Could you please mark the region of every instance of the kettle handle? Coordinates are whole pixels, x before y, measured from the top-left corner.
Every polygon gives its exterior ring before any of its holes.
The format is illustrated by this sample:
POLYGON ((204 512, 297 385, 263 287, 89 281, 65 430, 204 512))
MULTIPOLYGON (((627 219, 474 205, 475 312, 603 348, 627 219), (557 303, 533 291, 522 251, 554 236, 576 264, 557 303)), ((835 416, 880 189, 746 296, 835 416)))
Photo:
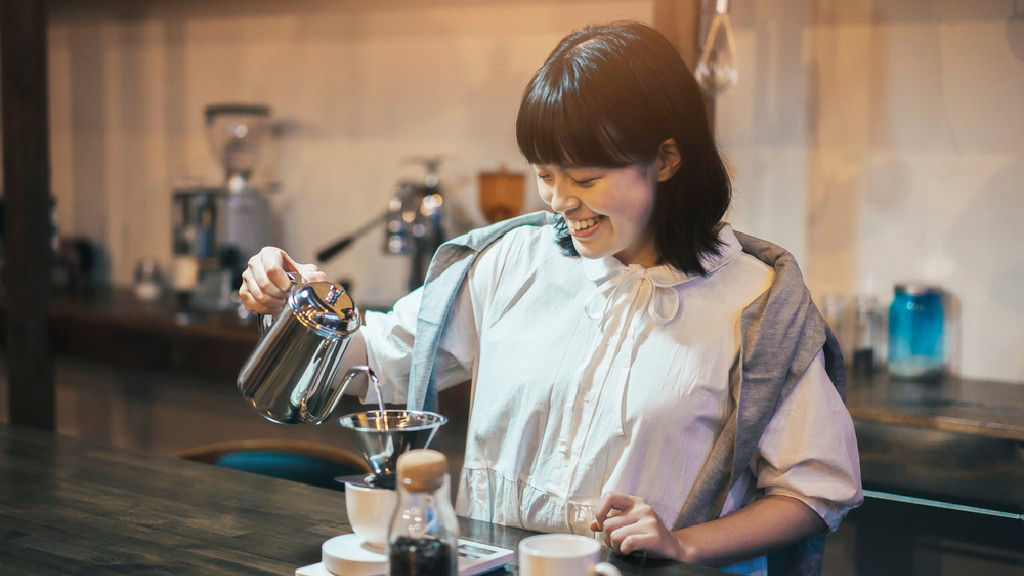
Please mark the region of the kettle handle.
MULTIPOLYGON (((279 315, 269 314, 258 314, 258 321, 259 335, 261 339, 268 333, 279 315)), ((302 278, 300 274, 296 279, 297 272, 286 271, 286 274, 290 281, 289 294, 293 293, 302 282, 302 278)))
POLYGON ((366 374, 371 383, 375 391, 380 391, 380 387, 379 382, 374 372, 366 365, 354 366, 348 370, 341 385, 334 389, 328 401, 329 408, 324 412, 324 416, 313 424, 320 424, 334 411, 339 403, 344 391, 351 382, 354 377, 360 374, 366 374))

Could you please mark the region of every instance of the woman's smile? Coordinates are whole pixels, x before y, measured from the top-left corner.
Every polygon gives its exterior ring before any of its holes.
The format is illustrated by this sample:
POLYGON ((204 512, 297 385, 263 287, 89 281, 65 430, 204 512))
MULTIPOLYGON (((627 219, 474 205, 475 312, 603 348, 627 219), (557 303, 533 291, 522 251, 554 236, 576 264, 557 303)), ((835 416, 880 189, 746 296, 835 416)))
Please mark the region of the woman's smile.
POLYGON ((655 265, 658 256, 649 225, 654 202, 657 178, 654 163, 609 168, 603 167, 535 165, 539 194, 549 207, 563 216, 575 249, 582 257, 594 259, 612 256, 627 264, 655 265))
POLYGON ((582 240, 591 237, 597 230, 605 218, 599 215, 590 218, 580 219, 573 219, 567 216, 565 218, 569 228, 570 235, 575 238, 582 240))

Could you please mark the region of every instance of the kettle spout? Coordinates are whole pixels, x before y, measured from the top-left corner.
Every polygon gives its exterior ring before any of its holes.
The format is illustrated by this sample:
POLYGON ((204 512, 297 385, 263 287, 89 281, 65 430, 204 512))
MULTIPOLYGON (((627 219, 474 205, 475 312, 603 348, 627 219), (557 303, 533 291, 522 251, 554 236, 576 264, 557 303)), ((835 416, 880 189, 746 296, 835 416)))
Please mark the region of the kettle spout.
POLYGON ((381 406, 381 412, 383 413, 381 390, 379 381, 373 371, 368 366, 362 365, 350 368, 346 374, 340 385, 333 389, 327 403, 327 410, 323 412, 322 416, 315 421, 314 424, 320 424, 326 420, 339 404, 345 390, 349 385, 354 377, 361 374, 366 374, 370 384, 373 386, 377 394, 378 402, 381 406))

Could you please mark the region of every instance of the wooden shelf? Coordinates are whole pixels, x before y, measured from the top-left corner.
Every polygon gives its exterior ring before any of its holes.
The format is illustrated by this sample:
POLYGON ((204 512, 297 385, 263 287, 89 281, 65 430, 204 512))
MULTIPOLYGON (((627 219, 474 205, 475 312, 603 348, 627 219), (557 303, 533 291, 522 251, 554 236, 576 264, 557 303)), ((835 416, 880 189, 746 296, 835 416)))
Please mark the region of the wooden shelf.
POLYGON ((254 319, 244 322, 230 314, 179 313, 170 299, 153 302, 141 302, 126 289, 77 295, 58 295, 52 299, 48 316, 50 343, 53 353, 129 367, 172 371, 211 376, 235 376, 259 339, 254 319))

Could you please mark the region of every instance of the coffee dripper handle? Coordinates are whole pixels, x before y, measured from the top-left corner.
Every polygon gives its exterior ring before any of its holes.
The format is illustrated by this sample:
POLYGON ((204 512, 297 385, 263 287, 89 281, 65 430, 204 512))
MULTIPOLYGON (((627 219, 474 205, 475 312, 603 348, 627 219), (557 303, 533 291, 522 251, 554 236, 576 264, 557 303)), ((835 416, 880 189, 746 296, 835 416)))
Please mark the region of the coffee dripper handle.
MULTIPOLYGON (((278 317, 272 314, 259 314, 257 323, 259 331, 259 335, 261 339, 267 335, 278 317)), ((298 272, 285 271, 290 283, 289 294, 294 293, 297 288, 302 284, 302 280, 301 276, 297 279, 298 272)))

